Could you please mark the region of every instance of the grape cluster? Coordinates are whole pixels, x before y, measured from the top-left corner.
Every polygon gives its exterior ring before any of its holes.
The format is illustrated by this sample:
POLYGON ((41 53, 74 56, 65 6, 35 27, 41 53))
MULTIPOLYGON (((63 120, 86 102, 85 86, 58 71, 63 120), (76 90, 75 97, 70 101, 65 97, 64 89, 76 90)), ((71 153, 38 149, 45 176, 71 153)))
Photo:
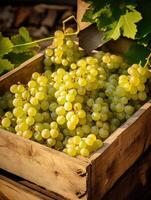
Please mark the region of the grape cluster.
POLYGON ((73 40, 72 37, 66 37, 62 31, 56 31, 52 46, 47 48, 45 52, 44 66, 44 70, 43 74, 36 72, 33 73, 30 81, 25 85, 20 83, 10 86, 10 92, 6 92, 0 99, 0 105, 1 127, 15 133, 20 136, 27 139, 31 139, 47 146, 64 152, 71 156, 81 155, 87 157, 103 145, 103 141, 126 120, 146 101, 149 96, 148 87, 148 80, 151 76, 148 69, 136 64, 130 66, 125 62, 121 56, 114 55, 100 51, 90 56, 84 56, 83 51, 79 48, 78 43, 73 40))
POLYGON ((93 152, 99 148, 102 147, 103 143, 101 140, 97 139, 95 134, 90 134, 86 137, 81 138, 81 137, 76 135, 76 136, 73 137, 68 139, 66 146, 66 148, 62 151, 64 152, 71 156, 81 155, 85 157, 88 157, 91 152, 93 152))
POLYGON ((148 78, 150 78, 150 73, 147 68, 144 68, 140 66, 137 64, 133 64, 132 66, 128 68, 128 75, 121 75, 119 78, 119 86, 125 90, 128 94, 130 97, 131 95, 134 100, 138 100, 143 101, 147 99, 146 87, 145 85, 147 81, 148 78))
MULTIPOLYGON (((52 44, 53 45, 53 49, 51 48, 47 48, 45 52, 45 58, 44 62, 46 67, 51 67, 49 66, 53 64, 60 65, 60 64, 64 67, 66 67, 75 62, 81 57, 83 53, 82 52, 79 48, 77 42, 76 42, 69 37, 65 37, 64 33, 61 31, 56 31, 54 35, 55 37, 52 44)), ((70 29, 70 32, 72 32, 72 29, 70 29)))

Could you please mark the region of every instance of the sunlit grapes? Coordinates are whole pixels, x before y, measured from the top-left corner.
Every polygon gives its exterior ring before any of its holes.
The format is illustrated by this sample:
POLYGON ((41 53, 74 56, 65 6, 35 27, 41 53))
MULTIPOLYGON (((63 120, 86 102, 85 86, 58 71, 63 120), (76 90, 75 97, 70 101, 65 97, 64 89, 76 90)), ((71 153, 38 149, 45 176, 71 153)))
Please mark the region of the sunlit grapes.
MULTIPOLYGON (((106 53, 99 51, 90 56, 85 56, 83 50, 80 49, 78 44, 71 36, 67 36, 59 30, 55 32, 52 46, 47 48, 45 51, 44 66, 43 73, 37 72, 31 73, 31 78, 25 85, 20 82, 11 85, 10 90, 0 97, 0 127, 6 130, 14 132, 18 136, 22 137, 25 139, 31 139, 49 147, 63 152, 73 157, 79 156, 88 157, 98 149, 102 147, 106 138, 134 113, 149 97, 149 87, 151 74, 149 69, 138 64, 128 65, 122 57, 118 55, 114 55, 108 52, 106 53)), ((68 29, 69 33, 74 33, 73 29, 68 29)))

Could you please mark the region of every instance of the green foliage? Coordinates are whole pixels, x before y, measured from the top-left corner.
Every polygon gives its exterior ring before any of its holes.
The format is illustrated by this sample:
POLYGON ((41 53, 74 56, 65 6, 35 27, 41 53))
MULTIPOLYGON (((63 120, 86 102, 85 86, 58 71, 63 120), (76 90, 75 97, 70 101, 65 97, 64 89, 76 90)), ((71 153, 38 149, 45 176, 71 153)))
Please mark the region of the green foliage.
MULTIPOLYGON (((19 29, 19 34, 15 35, 11 37, 11 40, 14 45, 17 45, 24 44, 32 42, 32 40, 29 34, 29 33, 26 28, 23 27, 19 29)), ((20 53, 30 51, 30 48, 36 47, 38 45, 34 43, 35 44, 30 44, 26 46, 17 46, 13 48, 13 52, 18 53, 20 53)))
POLYGON ((7 59, 0 59, 0 74, 2 74, 6 71, 9 71, 13 69, 14 68, 14 64, 13 64, 7 59))
POLYGON ((9 38, 5 37, 4 38, 0 32, 0 57, 2 57, 2 56, 7 54, 12 50, 10 49, 14 46, 13 45, 9 38))
POLYGON ((127 58, 129 64, 137 63, 141 62, 142 66, 143 64, 143 67, 146 62, 146 58, 149 56, 150 52, 149 50, 142 45, 135 43, 129 48, 128 52, 126 52, 124 56, 127 58))
POLYGON ((151 10, 150 12, 151 4, 151 0, 145 0, 145 2, 142 0, 87 0, 83 0, 90 4, 83 17, 83 21, 91 22, 97 25, 98 29, 104 33, 104 40, 107 41, 111 39, 117 40, 118 38, 122 36, 135 40, 136 45, 131 47, 127 53, 129 61, 139 62, 140 61, 145 62, 145 57, 151 49, 151 27, 150 23, 151 19, 151 10), (140 56, 135 56, 138 54, 140 56), (132 56, 129 55, 132 54, 132 56))
POLYGON ((35 54, 35 50, 34 48, 38 46, 36 42, 32 42, 32 38, 31 38, 27 29, 23 27, 19 29, 19 33, 18 34, 11 37, 12 38, 4 37, 3 36, 1 32, 0 35, 0 75, 1 75, 11 70, 15 67, 16 67, 26 60, 30 58, 35 54))
POLYGON ((103 1, 96 0, 92 0, 94 1, 89 1, 90 5, 88 9, 86 11, 83 18, 84 21, 88 21, 92 23, 96 23, 99 30, 105 32, 105 39, 112 39, 116 40, 117 39, 122 35, 128 38, 130 38, 134 39, 137 32, 137 28, 136 23, 137 23, 142 19, 141 15, 142 14, 135 9, 135 4, 133 3, 129 4, 129 1, 109 0, 103 1))
POLYGON ((115 25, 114 29, 113 29, 110 31, 109 32, 108 38, 110 39, 111 38, 115 40, 119 38, 121 34, 121 30, 123 34, 123 36, 124 36, 128 38, 134 39, 137 31, 136 23, 142 19, 140 18, 142 18, 140 13, 135 10, 134 11, 128 12, 124 15, 120 15, 122 16, 120 17, 118 22, 115 25))
POLYGON ((12 63, 16 66, 20 65, 21 64, 35 55, 36 52, 32 51, 33 52, 29 52, 17 53, 17 54, 12 52, 5 56, 5 58, 6 58, 12 63))

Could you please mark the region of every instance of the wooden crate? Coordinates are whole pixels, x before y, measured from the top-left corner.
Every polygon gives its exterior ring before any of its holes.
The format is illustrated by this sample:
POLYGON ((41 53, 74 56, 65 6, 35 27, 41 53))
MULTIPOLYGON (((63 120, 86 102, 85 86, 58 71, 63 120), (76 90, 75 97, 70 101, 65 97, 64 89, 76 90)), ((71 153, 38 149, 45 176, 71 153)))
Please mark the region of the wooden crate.
MULTIPOLYGON (((133 166, 120 178, 108 193, 104 196, 102 200, 124 200, 129 199, 138 200, 140 199, 147 200, 151 199, 151 189, 150 191, 151 185, 151 148, 149 148, 141 157, 141 158, 137 160, 133 166)), ((58 196, 58 195, 48 191, 34 184, 14 175, 7 172, 3 170, 0 170, 0 200, 18 200, 24 197, 24 199, 29 200, 59 200, 63 199, 58 196)))
POLYGON ((0 173, 0 200, 18 200, 22 199, 29 200, 54 200, 56 199, 54 195, 53 194, 48 194, 50 193, 46 191, 45 194, 41 192, 41 191, 38 186, 34 185, 34 187, 31 187, 31 183, 20 178, 16 177, 11 174, 5 172, 1 170, 0 173), (53 197, 54 196, 54 199, 53 197))
MULTIPOLYGON (((60 195, 62 199, 79 200, 77 199, 88 200, 97 200, 103 197, 106 193, 126 170, 136 161, 149 146, 151 143, 151 130, 150 126, 151 118, 151 102, 149 101, 142 106, 128 121, 121 126, 108 138, 105 141, 104 147, 95 152, 88 158, 77 157, 79 158, 73 158, 65 154, 30 140, 26 140, 10 132, 0 129, 0 168, 12 173, 43 187, 52 192, 60 195)), ((0 90, 1 94, 9 89, 10 85, 19 82, 26 83, 30 78, 33 71, 42 71, 42 66, 43 54, 39 54, 23 64, 19 67, 0 78, 0 90)))

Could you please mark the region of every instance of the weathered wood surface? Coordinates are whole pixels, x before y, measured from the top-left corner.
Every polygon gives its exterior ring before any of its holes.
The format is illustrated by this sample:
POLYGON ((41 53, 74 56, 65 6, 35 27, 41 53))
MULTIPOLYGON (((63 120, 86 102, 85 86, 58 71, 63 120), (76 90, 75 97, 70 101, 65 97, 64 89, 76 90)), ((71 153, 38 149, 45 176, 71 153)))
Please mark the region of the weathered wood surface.
POLYGON ((2 197, 2 200, 19 200, 23 199, 28 200, 55 200, 42 194, 25 186, 2 175, 0 175, 0 193, 2 197))
POLYGON ((23 179, 24 180, 20 180, 19 183, 27 187, 32 189, 33 190, 37 191, 53 199, 54 200, 66 200, 68 199, 64 197, 59 195, 58 193, 53 193, 55 192, 49 191, 47 190, 42 187, 38 187, 40 186, 34 184, 34 183, 29 182, 23 179))
POLYGON ((9 200, 4 194, 0 192, 0 200, 9 200))
POLYGON ((88 8, 89 4, 81 0, 77 0, 77 20, 80 27, 80 30, 82 30, 89 26, 91 24, 87 22, 82 22, 82 20, 85 10, 88 8))
POLYGON ((32 141, 21 138, 16 135, 0 129, 0 168, 4 169, 25 179, 35 183, 40 186, 44 187, 48 190, 52 191, 70 199, 75 199, 79 196, 80 197, 86 195, 86 169, 87 163, 81 160, 74 158, 68 156, 58 151, 49 148, 45 146, 32 141), (84 176, 81 176, 80 173, 84 174, 84 176))
POLYGON ((91 163, 90 169, 91 173, 91 179, 92 189, 91 198, 94 200, 98 200, 98 197, 102 197, 113 185, 126 170, 131 167, 136 160, 141 156, 151 143, 151 102, 148 102, 141 107, 132 117, 119 128, 107 139, 106 138, 105 144, 103 148, 99 150, 90 157, 91 163))
POLYGON ((150 147, 147 152, 146 152, 142 155, 140 159, 137 160, 137 161, 118 181, 108 193, 104 196, 102 200, 132 200, 147 200, 151 199, 151 147, 150 147))
MULTIPOLYGON (((107 194, 106 193, 102 200, 129 200, 127 199, 139 200, 144 199, 142 200, 147 200, 151 199, 151 146, 134 164, 116 183, 107 194)), ((27 200, 33 200, 33 194, 34 196, 34 200, 37 195, 40 199, 57 200, 65 200, 65 199, 56 194, 55 194, 36 185, 21 178, 17 177, 16 176, 6 172, 6 171, 1 170, 0 173, 0 200, 17 200, 22 198, 19 198, 25 196, 27 200), (29 199, 27 197, 28 195, 29 199), (17 191, 17 196, 16 194, 17 191), (23 194, 25 193, 26 195, 23 194)), ((97 199, 100 200, 100 198, 97 199)))

